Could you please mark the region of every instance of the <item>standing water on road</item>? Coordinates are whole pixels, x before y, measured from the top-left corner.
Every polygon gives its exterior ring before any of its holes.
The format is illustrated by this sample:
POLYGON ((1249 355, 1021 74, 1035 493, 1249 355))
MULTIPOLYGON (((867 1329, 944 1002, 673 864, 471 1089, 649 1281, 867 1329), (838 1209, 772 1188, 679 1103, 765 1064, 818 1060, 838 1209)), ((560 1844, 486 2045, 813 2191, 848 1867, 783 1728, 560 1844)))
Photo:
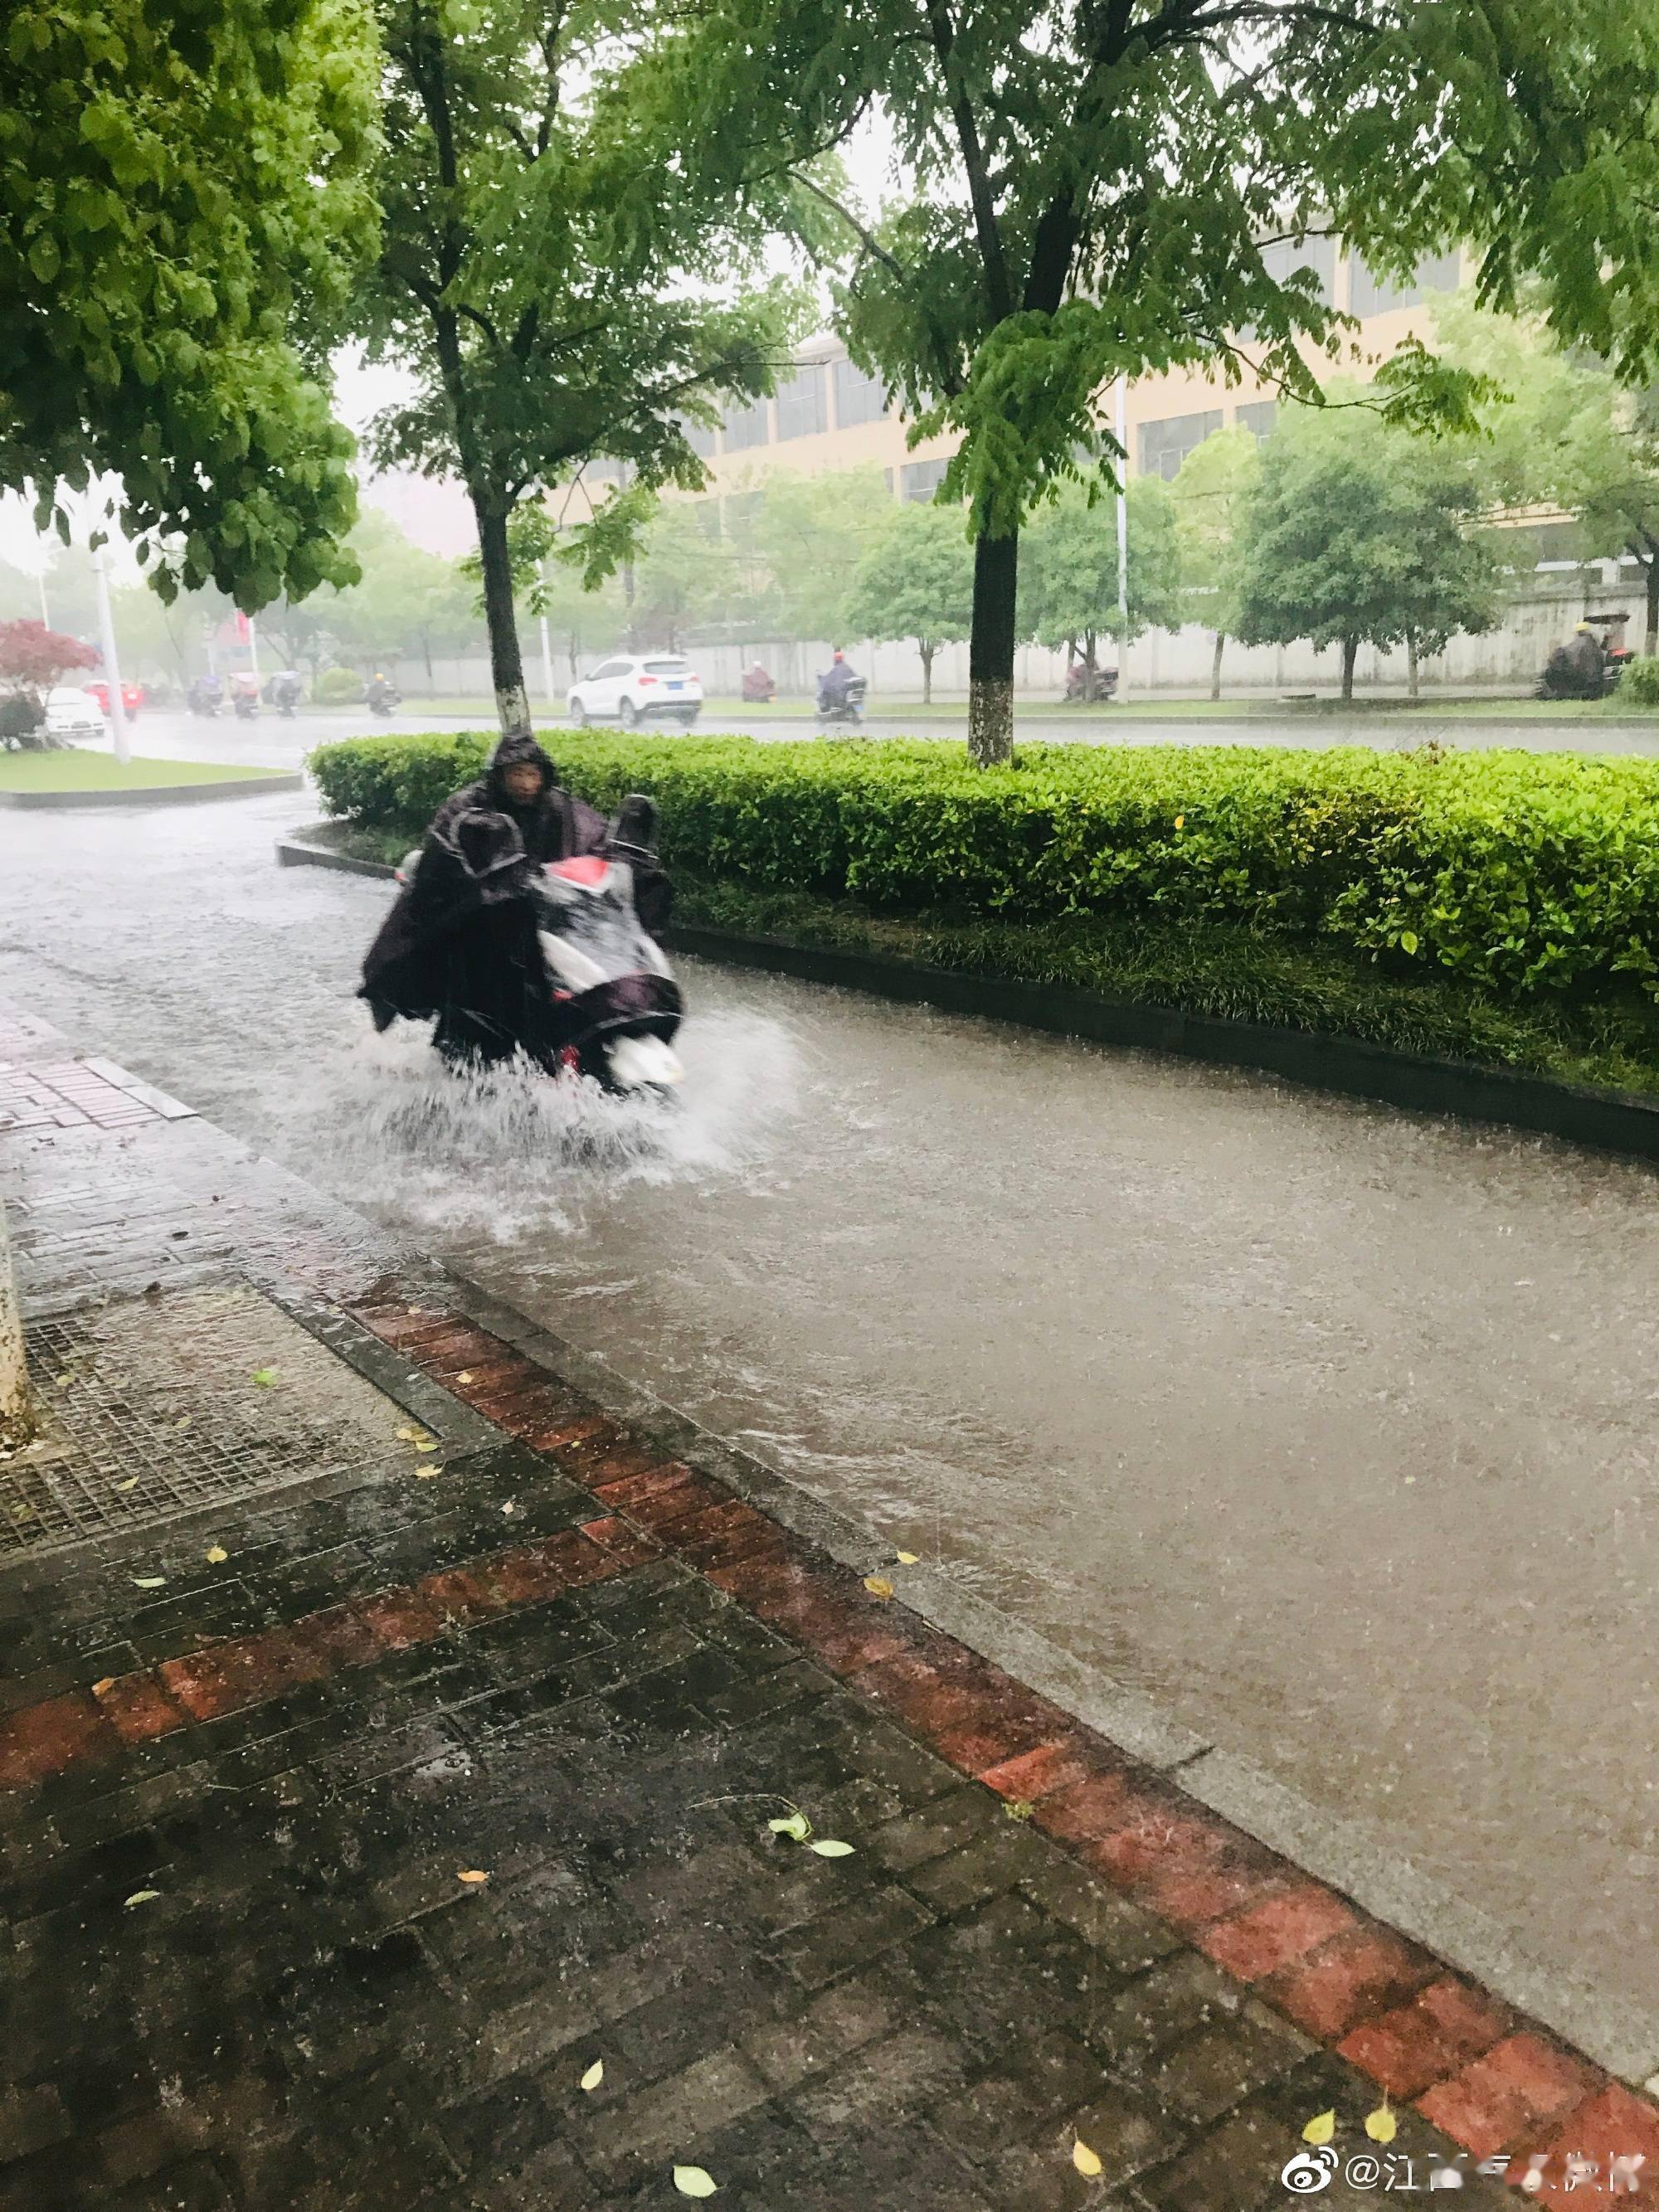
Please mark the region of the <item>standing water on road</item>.
POLYGON ((292 801, 266 800, 38 823, 0 818, 0 989, 439 1252, 498 1295, 961 1579, 1094 1668, 1143 1690, 1204 1739, 1243 1755, 1512 1929, 1519 1951, 1659 2021, 1655 1597, 1659 1583, 1659 1216, 1648 1170, 1560 1146, 1303 1093, 1266 1081, 689 965, 685 1102, 670 1114, 509 1083, 481 1101, 450 1082, 408 1029, 377 1041, 351 991, 386 887, 271 864, 270 837, 297 817, 292 801))

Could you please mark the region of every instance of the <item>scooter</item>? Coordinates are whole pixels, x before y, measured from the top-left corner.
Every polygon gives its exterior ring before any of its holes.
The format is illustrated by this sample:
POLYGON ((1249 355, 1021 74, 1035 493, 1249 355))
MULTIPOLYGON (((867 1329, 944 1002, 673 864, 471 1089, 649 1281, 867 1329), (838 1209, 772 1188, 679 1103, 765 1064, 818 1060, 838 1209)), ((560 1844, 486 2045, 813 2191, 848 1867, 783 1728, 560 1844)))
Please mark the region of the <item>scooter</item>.
POLYGON ((250 721, 257 719, 259 712, 259 702, 258 693, 251 690, 240 690, 233 694, 234 712, 237 719, 250 721))
MULTIPOLYGON (((684 1080, 685 1070, 672 1043, 683 1018, 684 1000, 663 953, 645 929, 635 907, 633 868, 621 857, 586 856, 547 864, 537 872, 534 887, 539 939, 552 987, 554 1020, 550 1056, 563 1070, 590 1077, 605 1091, 624 1097, 667 1098, 684 1080)), ((417 848, 407 854, 395 874, 400 885, 412 881, 422 855, 417 848)))
POLYGON ((189 711, 194 716, 210 719, 217 717, 222 702, 222 694, 215 679, 198 679, 191 686, 186 701, 189 711))
POLYGON ((817 708, 817 728, 819 735, 827 736, 837 729, 860 730, 863 721, 863 706, 867 689, 867 679, 854 676, 849 679, 839 702, 828 704, 820 695, 817 708))
POLYGON ((384 684, 377 687, 370 687, 366 695, 366 702, 372 714, 389 718, 402 702, 402 695, 394 685, 384 684))

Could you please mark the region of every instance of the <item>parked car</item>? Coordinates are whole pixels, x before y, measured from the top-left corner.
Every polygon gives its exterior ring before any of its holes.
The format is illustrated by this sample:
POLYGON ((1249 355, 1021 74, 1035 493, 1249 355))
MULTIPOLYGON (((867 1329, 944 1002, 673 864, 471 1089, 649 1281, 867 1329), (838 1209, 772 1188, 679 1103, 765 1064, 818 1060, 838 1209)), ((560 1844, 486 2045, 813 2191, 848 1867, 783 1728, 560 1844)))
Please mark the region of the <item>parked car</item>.
POLYGON ((648 720, 677 721, 688 730, 696 723, 703 699, 701 679, 683 657, 662 654, 611 658, 568 691, 568 706, 572 720, 579 728, 591 722, 614 724, 630 730, 648 720))
POLYGON ((47 695, 46 703, 47 732, 54 738, 101 738, 106 732, 105 714, 100 703, 88 690, 74 686, 55 686, 47 695))
MULTIPOLYGON (((144 687, 136 683, 124 682, 121 688, 123 705, 128 716, 135 716, 146 699, 144 687)), ((97 702, 101 711, 107 716, 109 713, 109 687, 106 679, 90 679, 83 688, 97 702)))

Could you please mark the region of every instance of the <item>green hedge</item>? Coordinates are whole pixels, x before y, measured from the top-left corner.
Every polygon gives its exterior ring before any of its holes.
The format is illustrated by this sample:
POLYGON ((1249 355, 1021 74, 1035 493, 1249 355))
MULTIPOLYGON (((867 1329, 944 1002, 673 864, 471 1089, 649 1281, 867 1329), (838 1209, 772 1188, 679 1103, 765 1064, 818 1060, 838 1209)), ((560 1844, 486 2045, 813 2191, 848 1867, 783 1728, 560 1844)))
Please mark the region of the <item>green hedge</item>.
MULTIPOLYGON (((609 810, 631 788, 652 792, 662 804, 664 860, 703 877, 823 896, 850 893, 876 911, 939 910, 1030 921, 1079 913, 1164 925, 1219 921, 1294 940, 1330 941, 1402 967, 1427 964, 1511 998, 1572 989, 1581 995, 1634 986, 1659 997, 1659 763, 1559 755, 1224 747, 1023 746, 1013 766, 985 773, 968 764, 959 741, 845 744, 582 733, 558 742, 560 769, 570 788, 609 810)), ((319 749, 310 764, 331 812, 416 837, 444 796, 478 771, 490 738, 460 735, 368 738, 319 749)))

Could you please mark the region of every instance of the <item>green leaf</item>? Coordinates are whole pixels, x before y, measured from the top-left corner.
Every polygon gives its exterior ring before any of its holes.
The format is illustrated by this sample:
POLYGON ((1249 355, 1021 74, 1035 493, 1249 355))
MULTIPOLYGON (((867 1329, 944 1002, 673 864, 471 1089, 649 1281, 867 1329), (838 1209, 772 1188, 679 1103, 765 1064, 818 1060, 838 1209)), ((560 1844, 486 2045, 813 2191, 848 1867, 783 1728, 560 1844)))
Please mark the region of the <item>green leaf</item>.
POLYGON ((708 2198, 717 2192, 718 2185, 704 2169, 698 2166, 677 2164, 673 2168, 673 2179, 676 2189, 683 2195, 695 2198, 708 2198))
POLYGON ((1415 932, 1407 930, 1401 933, 1399 941, 1401 948, 1408 956, 1414 956, 1419 949, 1419 940, 1415 932))
POLYGON ((810 1850, 819 1856, 828 1858, 839 1858, 854 1855, 854 1847, 843 1841, 830 1839, 817 1839, 807 1845, 810 1850))
POLYGON ((257 1387, 268 1389, 274 1386, 278 1379, 277 1371, 266 1366, 252 1372, 251 1380, 257 1387))
POLYGON ((767 1825, 773 1833, 787 1837, 798 1842, 805 1842, 811 1833, 811 1826, 805 1816, 799 1812, 788 1817, 771 1819, 767 1825))

